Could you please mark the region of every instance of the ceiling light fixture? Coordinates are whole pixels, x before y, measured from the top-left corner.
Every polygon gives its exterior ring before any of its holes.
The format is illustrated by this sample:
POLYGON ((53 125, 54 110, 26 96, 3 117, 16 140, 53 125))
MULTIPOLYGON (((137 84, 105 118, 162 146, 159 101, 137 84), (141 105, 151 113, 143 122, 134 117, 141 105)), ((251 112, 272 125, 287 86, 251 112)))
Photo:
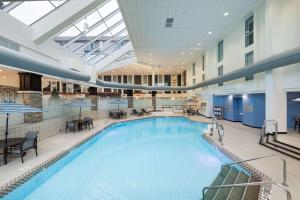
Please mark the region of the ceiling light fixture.
POLYGON ((213 33, 210 31, 207 33, 211 35, 213 33))
POLYGON ((224 16, 228 16, 229 14, 230 13, 226 12, 225 11, 224 16))
POLYGON ((199 46, 201 46, 201 43, 196 44, 199 46))

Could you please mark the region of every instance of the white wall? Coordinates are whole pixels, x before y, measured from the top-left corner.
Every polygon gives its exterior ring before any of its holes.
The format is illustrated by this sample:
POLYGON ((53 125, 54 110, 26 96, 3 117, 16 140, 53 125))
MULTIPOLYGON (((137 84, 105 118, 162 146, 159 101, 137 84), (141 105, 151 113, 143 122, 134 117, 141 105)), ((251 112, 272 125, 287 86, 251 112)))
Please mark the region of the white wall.
MULTIPOLYGON (((205 53, 206 57, 206 70, 205 68, 206 79, 217 77, 217 68, 222 64, 224 69, 224 74, 237 69, 241 68, 245 66, 245 54, 254 49, 254 62, 261 60, 272 55, 286 51, 300 46, 300 11, 299 13, 300 4, 300 0, 262 0, 257 5, 252 12, 254 16, 254 44, 249 47, 245 48, 244 29, 245 19, 251 15, 251 13, 246 14, 244 18, 229 31, 225 34, 220 36, 218 40, 209 45, 205 53), (217 44, 220 40, 224 40, 224 59, 222 63, 217 63, 217 44)), ((266 83, 271 80, 276 81, 275 93, 283 94, 281 98, 278 102, 284 102, 285 94, 288 91, 300 91, 300 64, 295 64, 284 68, 276 69, 271 72, 271 79, 265 76, 266 72, 260 73, 255 75, 255 79, 251 81, 245 81, 243 78, 236 80, 224 83, 224 86, 219 86, 213 85, 206 88, 200 96, 204 100, 209 101, 207 110, 201 112, 208 117, 212 106, 212 94, 242 94, 247 93, 270 92, 270 86, 266 83)), ((275 102, 272 108, 267 108, 267 111, 276 107, 280 109, 275 112, 269 112, 266 117, 276 119, 276 115, 286 116, 286 106, 275 102)), ((286 130, 284 118, 278 119, 283 127, 280 127, 283 131, 286 130)), ((265 103, 268 107, 268 102, 265 103)))

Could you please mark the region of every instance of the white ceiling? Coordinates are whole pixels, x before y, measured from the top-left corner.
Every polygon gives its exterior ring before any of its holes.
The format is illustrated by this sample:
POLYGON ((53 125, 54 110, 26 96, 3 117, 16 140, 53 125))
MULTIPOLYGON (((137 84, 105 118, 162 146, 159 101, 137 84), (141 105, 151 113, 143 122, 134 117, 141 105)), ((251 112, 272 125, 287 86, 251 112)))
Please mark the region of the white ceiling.
POLYGON ((189 64, 197 60, 201 55, 205 47, 216 40, 236 23, 244 18, 251 11, 258 0, 118 0, 120 8, 126 23, 129 34, 138 58, 139 62, 147 63, 155 65, 184 65, 189 64), (173 27, 169 28, 165 28, 166 18, 174 18, 173 27), (229 13, 229 16, 224 16, 225 11, 229 13), (212 34, 208 34, 211 30, 212 34), (201 46, 197 45, 201 42, 201 46))

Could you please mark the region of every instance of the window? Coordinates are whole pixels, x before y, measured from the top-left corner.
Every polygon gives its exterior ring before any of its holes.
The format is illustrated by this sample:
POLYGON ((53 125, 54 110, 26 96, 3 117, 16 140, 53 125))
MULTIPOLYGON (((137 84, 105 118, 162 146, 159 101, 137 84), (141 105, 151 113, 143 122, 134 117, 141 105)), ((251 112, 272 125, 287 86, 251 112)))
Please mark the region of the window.
POLYGON ((143 75, 143 85, 148 85, 148 76, 147 75, 143 75))
POLYGON ((193 63, 192 66, 192 75, 195 76, 196 72, 196 63, 193 63))
POLYGON ((205 71, 205 56, 203 54, 202 59, 202 71, 205 71))
POLYGON ((218 58, 218 62, 221 62, 223 59, 223 40, 219 42, 218 45, 218 52, 217 56, 218 58))
POLYGON ((61 5, 67 1, 56 2, 54 1, 25 1, 20 4, 9 11, 9 14, 22 22, 27 25, 30 25, 42 18, 49 13, 54 10, 61 5))
POLYGON ((248 18, 245 22, 245 47, 247 47, 251 45, 252 43, 253 45, 254 39, 254 35, 253 31, 254 29, 253 14, 252 16, 248 18))
POLYGON ((205 79, 205 74, 202 74, 202 80, 204 83, 205 79))
MULTIPOLYGON (((223 74, 223 66, 219 66, 221 67, 218 67, 218 77, 222 76, 223 74)), ((223 86, 223 82, 218 82, 218 86, 223 86)))
MULTIPOLYGON (((245 55, 245 65, 246 67, 252 64, 253 64, 254 60, 254 52, 252 51, 248 53, 245 55)), ((245 80, 248 81, 248 80, 252 80, 254 79, 254 75, 253 74, 245 76, 245 80)))

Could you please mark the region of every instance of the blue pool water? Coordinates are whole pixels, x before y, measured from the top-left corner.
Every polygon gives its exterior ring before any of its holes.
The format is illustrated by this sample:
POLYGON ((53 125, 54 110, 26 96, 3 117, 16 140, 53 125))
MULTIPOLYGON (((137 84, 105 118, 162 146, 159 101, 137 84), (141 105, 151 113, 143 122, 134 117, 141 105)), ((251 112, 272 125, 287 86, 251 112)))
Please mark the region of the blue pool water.
POLYGON ((158 117, 127 122, 113 125, 88 141, 48 168, 42 171, 27 182, 6 196, 5 200, 17 199, 36 200, 131 200, 200 200, 202 188, 209 185, 218 173, 222 164, 231 161, 205 141, 201 136, 203 129, 207 129, 207 125, 202 123, 194 122, 182 117, 158 117))

